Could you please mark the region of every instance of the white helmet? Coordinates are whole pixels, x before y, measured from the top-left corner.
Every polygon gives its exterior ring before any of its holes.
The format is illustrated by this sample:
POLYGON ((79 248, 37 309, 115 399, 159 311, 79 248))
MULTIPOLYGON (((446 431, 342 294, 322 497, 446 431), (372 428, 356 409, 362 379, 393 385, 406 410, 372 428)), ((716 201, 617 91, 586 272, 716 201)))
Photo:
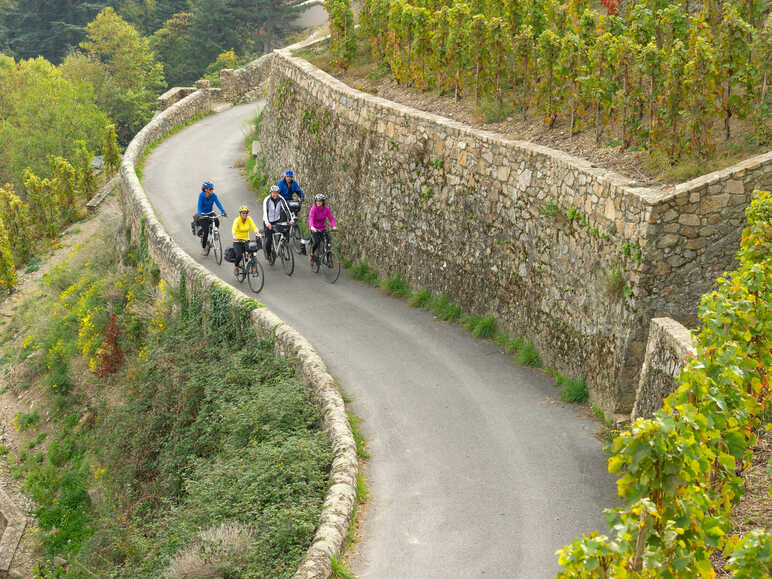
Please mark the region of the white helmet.
POLYGON ((277 192, 279 191, 279 187, 276 185, 272 185, 270 188, 270 193, 277 192))

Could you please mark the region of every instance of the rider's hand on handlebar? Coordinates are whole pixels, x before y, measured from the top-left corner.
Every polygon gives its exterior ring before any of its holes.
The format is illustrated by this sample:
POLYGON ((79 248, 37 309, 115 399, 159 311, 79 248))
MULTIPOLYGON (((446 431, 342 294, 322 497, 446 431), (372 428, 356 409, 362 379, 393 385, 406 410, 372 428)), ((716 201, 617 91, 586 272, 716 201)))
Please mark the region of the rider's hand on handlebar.
POLYGON ((221 213, 221 217, 225 218, 227 217, 227 213, 226 212, 222 212, 224 213, 221 213))
POLYGON ((268 223, 267 222, 266 227, 270 230, 272 230, 272 224, 268 223))

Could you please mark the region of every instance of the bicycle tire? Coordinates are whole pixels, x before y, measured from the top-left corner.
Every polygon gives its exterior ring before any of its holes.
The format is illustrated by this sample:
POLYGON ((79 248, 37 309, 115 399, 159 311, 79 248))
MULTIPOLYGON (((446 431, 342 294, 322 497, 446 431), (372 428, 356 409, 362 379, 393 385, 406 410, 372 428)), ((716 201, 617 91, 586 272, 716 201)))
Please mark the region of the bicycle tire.
POLYGON ((218 232, 214 234, 213 247, 215 260, 218 265, 221 265, 223 256, 222 242, 218 232))
POLYGON ((294 271, 294 255, 286 240, 282 239, 278 248, 278 253, 281 260, 284 271, 287 276, 291 276, 294 271))
POLYGON ((341 265, 335 250, 329 249, 322 258, 322 266, 325 278, 331 284, 335 283, 339 278, 341 270, 341 265))
POLYGON ((265 277, 264 276, 264 271, 262 266, 257 259, 253 256, 247 264, 246 275, 249 287, 252 292, 257 294, 263 289, 265 277))
POLYGON ((290 232, 290 236, 292 248, 294 252, 300 255, 303 251, 302 236, 300 225, 297 221, 291 228, 290 232))
POLYGON ((211 236, 207 237, 207 242, 204 248, 203 247, 204 252, 204 256, 208 256, 211 250, 212 246, 211 236))

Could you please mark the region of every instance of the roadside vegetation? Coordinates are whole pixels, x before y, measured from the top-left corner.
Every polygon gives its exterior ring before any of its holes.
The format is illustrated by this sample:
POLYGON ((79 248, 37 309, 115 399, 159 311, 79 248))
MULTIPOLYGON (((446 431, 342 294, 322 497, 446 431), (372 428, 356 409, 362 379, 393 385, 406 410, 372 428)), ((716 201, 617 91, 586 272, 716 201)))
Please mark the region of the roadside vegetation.
POLYGON ((35 410, 18 413, 13 425, 26 442, 6 457, 14 475, 24 481, 24 489, 36 503, 39 528, 40 561, 35 573, 45 576, 199 576, 292 577, 313 536, 327 488, 331 458, 330 446, 320 427, 321 417, 292 361, 274 357, 272 342, 259 338, 248 325, 249 311, 257 302, 233 309, 225 287, 179 293, 159 278, 159 272, 147 258, 144 239, 118 253, 114 237, 109 236, 92 240, 46 274, 40 292, 23 301, 3 331, 3 370, 5 382, 18 394, 32 395, 41 401, 35 410))

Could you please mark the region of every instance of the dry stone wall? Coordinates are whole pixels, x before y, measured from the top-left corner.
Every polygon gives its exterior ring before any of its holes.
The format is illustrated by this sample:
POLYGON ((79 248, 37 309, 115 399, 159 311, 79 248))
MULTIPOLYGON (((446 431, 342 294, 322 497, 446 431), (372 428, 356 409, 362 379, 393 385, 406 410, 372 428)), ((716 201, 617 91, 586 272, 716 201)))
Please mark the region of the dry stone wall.
POLYGON ((772 152, 742 164, 670 189, 639 187, 635 182, 567 154, 524 142, 516 141, 356 91, 283 49, 261 64, 269 83, 260 139, 268 173, 275 175, 292 166, 306 191, 326 193, 343 229, 338 241, 345 256, 364 260, 385 276, 400 274, 411 286, 445 294, 474 314, 494 314, 501 328, 534 341, 546 365, 570 376, 586 375, 592 401, 609 413, 630 413, 646 346, 650 319, 664 314, 686 322, 693 320, 699 298, 722 270, 731 269, 746 205, 753 189, 770 183, 772 152))
POLYGON ((692 343, 691 334, 686 327, 670 318, 656 318, 651 320, 649 331, 647 348, 632 413, 631 420, 639 418, 651 418, 655 412, 663 406, 663 400, 676 389, 681 371, 691 358, 696 357, 696 351, 692 343))
MULTIPOLYGON (((358 466, 355 445, 343 401, 324 363, 308 341, 266 308, 260 307, 251 311, 251 320, 260 334, 273 339, 277 354, 298 359, 300 369, 323 412, 323 427, 331 443, 333 458, 329 487, 322 510, 321 520, 312 544, 295 575, 297 579, 325 579, 331 574, 331 558, 340 554, 355 507, 358 466)), ((159 114, 139 132, 126 149, 120 170, 121 200, 126 229, 134 239, 145 244, 149 255, 158 266, 162 277, 171 284, 177 287, 182 273, 190 287, 203 289, 216 284, 231 294, 232 307, 241 307, 251 302, 245 295, 227 286, 183 251, 167 233, 157 218, 136 174, 136 168, 148 146, 177 126, 203 113, 211 112, 221 94, 217 89, 201 89, 183 99, 159 114)))

